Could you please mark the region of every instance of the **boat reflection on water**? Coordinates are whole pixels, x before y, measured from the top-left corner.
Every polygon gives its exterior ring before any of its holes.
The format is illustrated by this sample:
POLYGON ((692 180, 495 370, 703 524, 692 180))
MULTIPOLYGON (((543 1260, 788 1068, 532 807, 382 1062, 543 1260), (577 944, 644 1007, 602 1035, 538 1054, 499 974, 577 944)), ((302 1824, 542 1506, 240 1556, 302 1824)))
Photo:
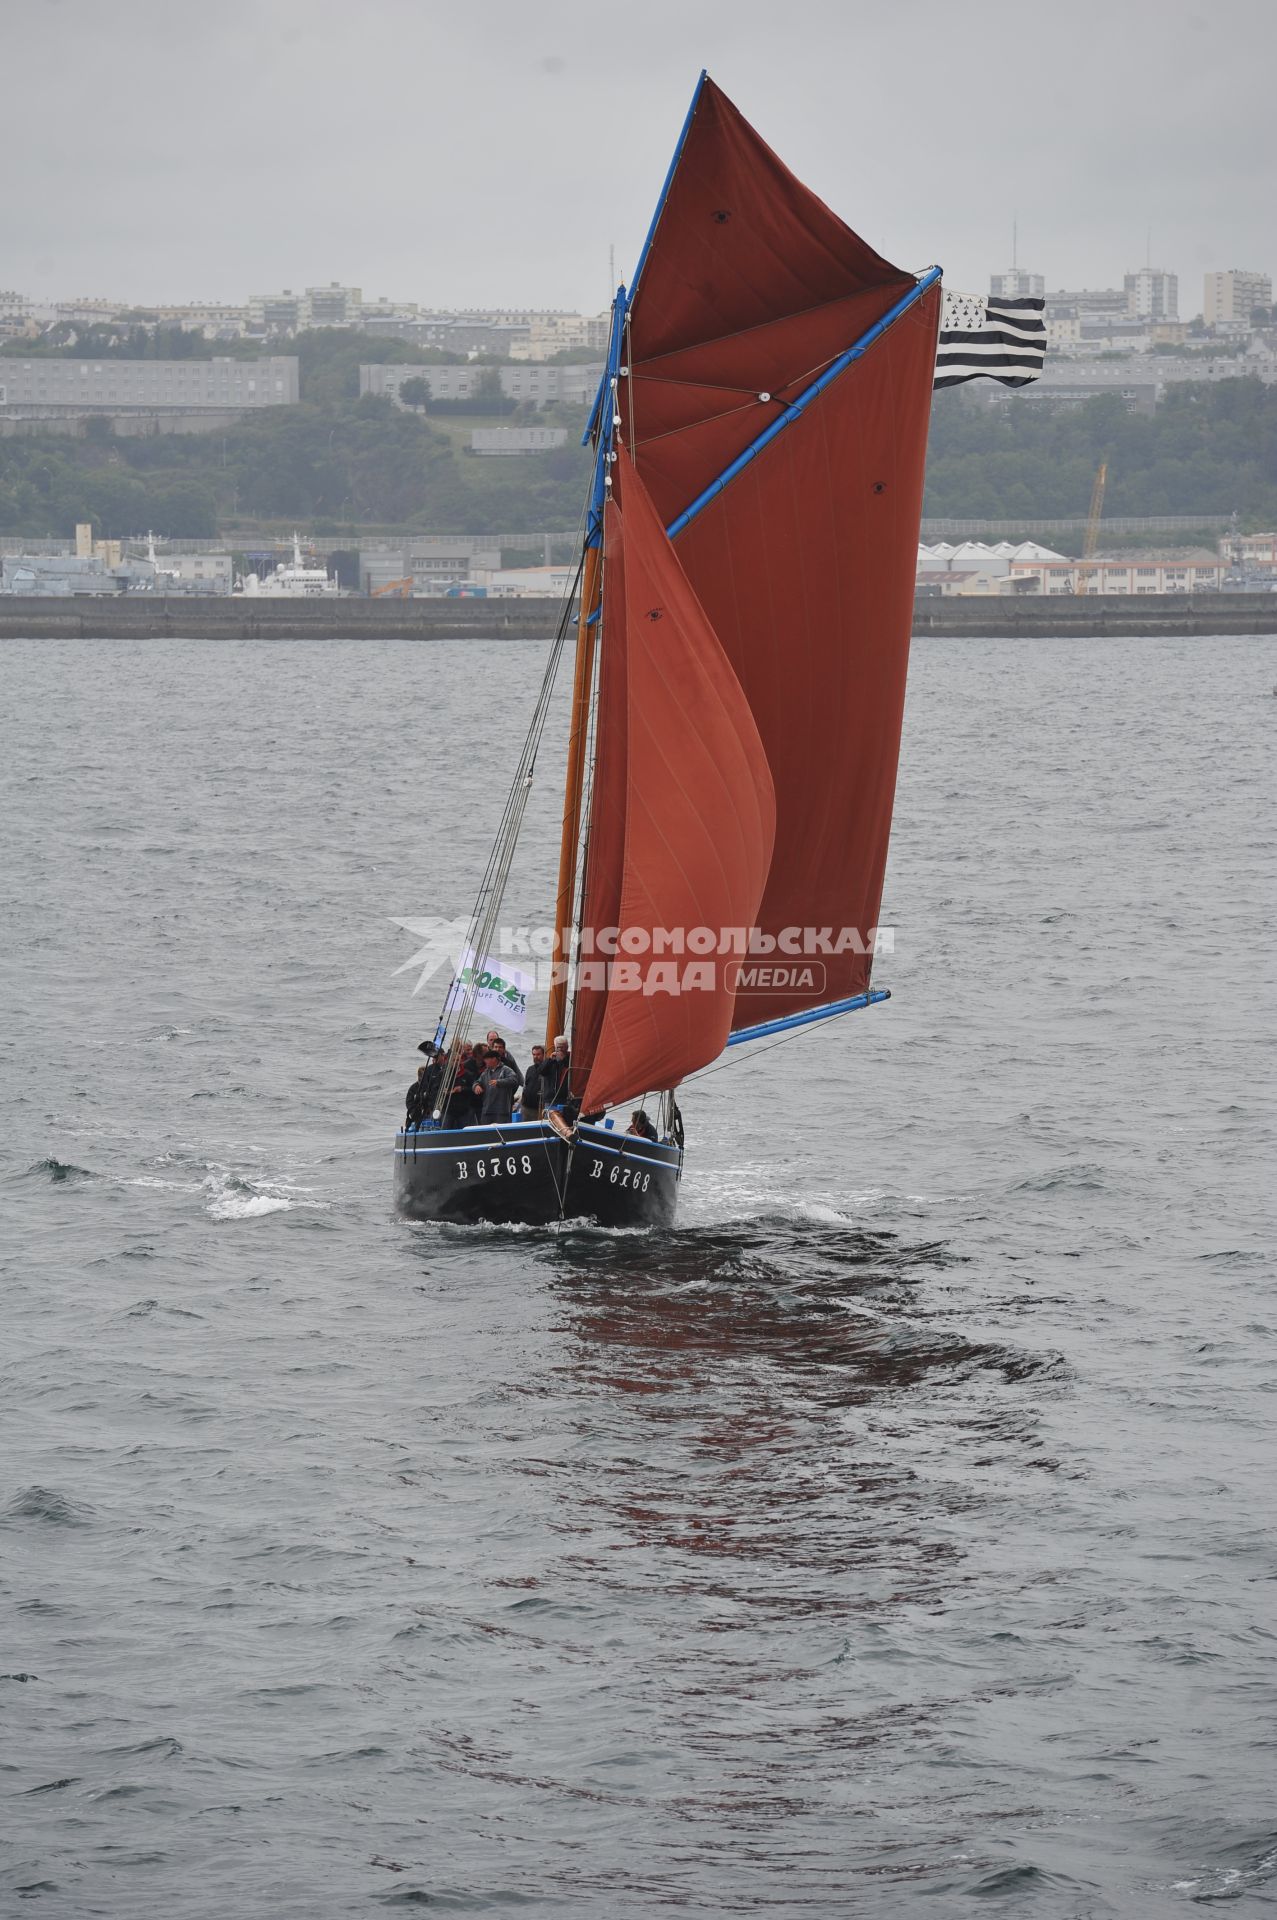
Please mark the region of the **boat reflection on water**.
MULTIPOLYGON (((934 1278, 958 1260, 941 1242, 910 1244, 891 1233, 813 1223, 804 1227, 790 1216, 650 1237, 565 1232, 547 1256, 574 1349, 570 1355, 580 1422, 598 1441, 581 1489, 592 1506, 605 1499, 629 1546, 657 1551, 646 1572, 673 1590, 748 1606, 755 1619, 911 1603, 942 1611, 958 1580, 970 1515, 997 1502, 1004 1465, 1050 1467, 1039 1429, 1039 1395, 1061 1369, 1056 1358, 972 1338, 936 1309, 934 1278)), ((607 1586, 629 1578, 611 1537, 593 1563, 607 1586)))
POLYGON ((969 1845, 990 1740, 1001 1742, 1000 1808, 1006 1767, 1029 1749, 1014 1715, 1039 1716, 1050 1672, 1032 1626, 1056 1600, 1056 1502, 1041 1434, 1043 1401, 1072 1391, 1054 1359, 970 1335, 972 1269, 944 1244, 866 1229, 823 1210, 657 1232, 424 1228, 419 1242, 435 1295, 493 1370, 478 1384, 445 1388, 430 1463, 448 1492, 434 1545, 441 1564, 429 1602, 431 1685, 446 1647, 467 1650, 452 1699, 464 1699, 465 1737, 434 1742, 438 1780, 493 1795, 528 1794, 548 1864, 530 1890, 552 1905, 603 1914, 689 1908, 717 1913, 881 1913, 881 1893, 909 1881, 974 1884, 1003 1865, 995 1846, 969 1845), (610 1821, 624 1842, 616 1853, 598 1844, 610 1821), (456 1546, 461 1513, 471 1553, 456 1546))

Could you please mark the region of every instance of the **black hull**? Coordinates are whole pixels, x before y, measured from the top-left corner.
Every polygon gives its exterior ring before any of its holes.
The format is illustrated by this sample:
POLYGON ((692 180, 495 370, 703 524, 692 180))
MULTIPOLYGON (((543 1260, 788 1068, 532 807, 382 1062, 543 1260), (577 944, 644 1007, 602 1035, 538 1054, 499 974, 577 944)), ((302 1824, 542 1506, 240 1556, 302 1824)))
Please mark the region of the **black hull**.
POLYGON ((581 1125, 570 1144, 542 1122, 398 1134, 395 1147, 395 1199, 399 1211, 412 1219, 464 1223, 550 1225, 565 1219, 592 1220, 608 1228, 673 1224, 683 1155, 678 1148, 592 1125, 581 1125))

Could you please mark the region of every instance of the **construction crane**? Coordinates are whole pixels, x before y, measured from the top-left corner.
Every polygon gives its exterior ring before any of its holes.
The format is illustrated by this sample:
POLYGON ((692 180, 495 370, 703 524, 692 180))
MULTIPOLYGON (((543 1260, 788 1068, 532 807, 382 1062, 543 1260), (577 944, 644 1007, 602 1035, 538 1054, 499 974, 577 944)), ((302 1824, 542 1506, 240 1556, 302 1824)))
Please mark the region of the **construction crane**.
POLYGON ((404 598, 411 597, 413 584, 412 576, 392 580, 371 590, 370 597, 394 596, 404 598))
POLYGON ((1086 568, 1094 556, 1097 547, 1107 479, 1107 462, 1101 462, 1095 476, 1085 530, 1081 562, 1075 573, 1074 593, 1080 595, 1087 594, 1088 586, 1086 568))

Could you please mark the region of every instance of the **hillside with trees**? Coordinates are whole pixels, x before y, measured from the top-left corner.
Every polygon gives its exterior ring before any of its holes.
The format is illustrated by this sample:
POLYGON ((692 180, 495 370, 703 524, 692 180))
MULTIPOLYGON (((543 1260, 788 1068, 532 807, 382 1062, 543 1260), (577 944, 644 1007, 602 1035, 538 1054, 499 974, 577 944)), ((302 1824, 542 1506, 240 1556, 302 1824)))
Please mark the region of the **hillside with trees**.
MULTIPOLYGON (((106 418, 90 419, 82 437, 41 433, 0 438, 0 533, 66 537, 77 521, 90 520, 100 535, 136 534, 150 527, 170 538, 213 537, 227 527, 296 523, 319 534, 359 536, 369 530, 473 532, 572 528, 578 521, 589 469, 575 410, 546 412, 520 408, 501 396, 496 372, 473 402, 431 403, 423 383, 406 382, 407 410, 386 399, 359 396, 358 365, 370 361, 425 365, 457 359, 442 352, 331 329, 300 335, 290 346, 300 361, 300 405, 247 415, 221 432, 173 435, 117 435, 106 418), (552 452, 509 459, 476 457, 467 452, 470 427, 494 419, 568 425, 568 445, 552 452)), ((960 389, 936 397, 924 511, 931 516, 996 520, 1084 515, 1098 462, 1109 461, 1107 515, 1238 514, 1251 525, 1277 524, 1277 388, 1241 379, 1172 387, 1154 417, 1129 415, 1115 396, 1060 413, 1014 395, 998 406, 975 405, 960 389)), ((157 335, 140 327, 108 338, 9 344, 4 351, 170 357, 207 357, 228 347, 190 334, 157 335)))
MULTIPOLYGON (((67 534, 77 521, 90 520, 99 535, 133 534, 152 526, 167 537, 214 537, 223 526, 276 521, 303 524, 313 532, 359 531, 369 527, 478 532, 494 528, 571 528, 578 520, 589 464, 572 433, 564 449, 514 460, 475 458, 465 451, 470 422, 490 422, 494 411, 517 423, 524 414, 503 400, 492 368, 499 406, 484 405, 484 395, 461 416, 456 405, 421 411, 398 408, 391 400, 359 395, 359 365, 371 361, 414 364, 456 363, 458 356, 336 330, 301 334, 289 347, 300 359, 300 404, 246 415, 222 431, 191 434, 116 435, 107 418, 89 419, 83 438, 39 433, 0 438, 0 531, 50 537, 67 534)), ((139 329, 138 342, 81 342, 44 350, 70 356, 92 351, 132 358, 127 349, 154 339, 139 329)), ((199 341, 211 353, 225 344, 199 341)))
POLYGON ((1108 461, 1107 516, 1142 516, 1239 513, 1248 522, 1277 524, 1277 389, 1253 378, 1172 385, 1153 416, 1128 414, 1118 396, 1101 396, 1079 407, 1054 411, 1037 400, 1010 398, 996 406, 972 405, 959 388, 938 395, 933 406, 924 512, 930 516, 997 519, 1068 517, 1085 515, 1098 463, 1108 461))

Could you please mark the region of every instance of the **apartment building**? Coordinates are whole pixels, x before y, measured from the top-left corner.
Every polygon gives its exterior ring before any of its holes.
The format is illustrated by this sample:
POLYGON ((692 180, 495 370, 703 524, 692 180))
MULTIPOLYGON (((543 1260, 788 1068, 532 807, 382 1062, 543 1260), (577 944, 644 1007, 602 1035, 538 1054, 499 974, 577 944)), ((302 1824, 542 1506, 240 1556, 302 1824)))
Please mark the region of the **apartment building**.
POLYGON ((1045 298, 1045 277, 1013 267, 1005 273, 990 276, 990 297, 1006 299, 1045 298))
POLYGON ((1124 275, 1124 286, 1127 316, 1132 319, 1154 321, 1172 321, 1177 319, 1178 280, 1176 275, 1159 268, 1145 267, 1124 275))
POLYGON ((486 374, 496 371, 503 395, 521 404, 540 406, 557 403, 585 407, 593 401, 603 370, 601 362, 577 365, 518 363, 492 369, 474 365, 428 366, 369 364, 359 367, 360 393, 398 399, 404 382, 420 378, 425 384, 432 399, 453 402, 476 398, 486 374))
POLYGON ((219 356, 206 360, 100 360, 5 356, 0 362, 0 417, 32 419, 90 415, 198 415, 205 412, 231 415, 266 407, 296 404, 299 397, 298 359, 290 356, 245 360, 219 356))
POLYGON ((1254 271, 1232 269, 1204 275, 1203 318, 1207 327, 1242 327, 1249 330, 1253 310, 1257 308, 1272 309, 1272 279, 1269 275, 1254 271))

